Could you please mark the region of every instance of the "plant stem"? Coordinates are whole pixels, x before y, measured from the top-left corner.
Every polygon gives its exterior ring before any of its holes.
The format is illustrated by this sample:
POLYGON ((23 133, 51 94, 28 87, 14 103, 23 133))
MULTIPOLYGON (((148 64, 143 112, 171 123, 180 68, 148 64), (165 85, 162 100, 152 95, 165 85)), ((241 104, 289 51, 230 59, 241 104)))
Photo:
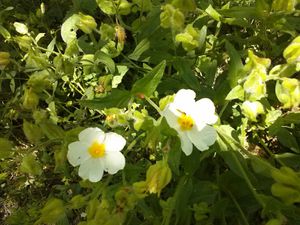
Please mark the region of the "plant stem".
POLYGON ((146 101, 154 108, 155 108, 157 112, 161 115, 161 110, 160 109, 149 97, 145 96, 146 101))

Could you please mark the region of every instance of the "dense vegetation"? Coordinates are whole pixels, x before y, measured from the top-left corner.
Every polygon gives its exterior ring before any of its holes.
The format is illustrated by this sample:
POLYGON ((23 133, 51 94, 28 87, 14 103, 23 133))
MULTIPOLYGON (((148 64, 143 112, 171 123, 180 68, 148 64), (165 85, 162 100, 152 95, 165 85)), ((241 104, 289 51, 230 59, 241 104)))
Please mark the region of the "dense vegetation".
MULTIPOLYGON (((110 225, 153 225, 157 224, 168 225, 233 225, 300 225, 300 111, 300 84, 299 80, 300 62, 300 12, 297 0, 120 0, 77 0, 69 1, 1 0, 0 7, 0 223, 11 225, 51 224, 110 225), (85 173, 81 171, 82 162, 70 157, 83 141, 83 132, 88 138, 96 133, 101 136, 104 131, 108 141, 111 135, 117 140, 112 146, 120 151, 118 161, 107 161, 101 169, 103 176, 91 177, 92 169, 85 173), (195 131, 197 136, 180 136, 200 123, 205 127, 195 131), (190 93, 186 98, 186 105, 178 105, 179 93, 190 93), (191 93, 195 93, 195 99, 208 104, 197 108, 191 93), (177 122, 172 124, 172 112, 179 115, 177 122), (184 110, 191 101, 191 114, 184 110), (207 116, 207 123, 200 119, 207 116)), ((94 142, 87 150, 93 159, 101 159, 108 151, 105 146, 94 142)))

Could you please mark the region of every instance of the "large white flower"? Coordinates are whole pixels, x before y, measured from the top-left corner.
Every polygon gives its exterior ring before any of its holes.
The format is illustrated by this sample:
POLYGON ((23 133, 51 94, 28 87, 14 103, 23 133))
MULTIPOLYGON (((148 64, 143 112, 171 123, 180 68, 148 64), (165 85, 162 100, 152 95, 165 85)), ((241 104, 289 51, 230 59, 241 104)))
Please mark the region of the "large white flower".
POLYGON ((201 151, 206 150, 216 141, 217 135, 216 131, 211 125, 217 122, 218 118, 215 114, 215 107, 212 101, 207 98, 203 98, 195 102, 196 95, 194 91, 187 89, 180 89, 176 94, 173 102, 168 104, 164 110, 162 114, 166 119, 170 127, 174 128, 178 133, 181 143, 181 147, 183 151, 187 155, 191 155, 193 148, 193 143, 195 147, 201 151))
POLYGON ((103 171, 106 171, 110 174, 114 174, 125 167, 125 158, 120 151, 125 147, 126 141, 121 135, 112 132, 104 133, 101 129, 97 128, 88 128, 79 133, 79 141, 74 142, 69 144, 67 157, 69 161, 74 167, 80 165, 79 170, 79 176, 92 182, 97 182, 101 179, 103 175, 103 171))

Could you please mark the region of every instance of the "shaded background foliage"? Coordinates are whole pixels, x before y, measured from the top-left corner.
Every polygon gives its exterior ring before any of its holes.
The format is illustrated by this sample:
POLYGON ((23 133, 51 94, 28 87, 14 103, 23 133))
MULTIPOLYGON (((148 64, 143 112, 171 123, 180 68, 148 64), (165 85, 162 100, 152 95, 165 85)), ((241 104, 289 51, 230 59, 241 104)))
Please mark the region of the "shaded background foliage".
MULTIPOLYGON (((285 107, 275 90, 285 78, 299 79, 299 60, 291 62, 291 58, 300 56, 298 42, 294 41, 292 56, 283 53, 298 35, 300 20, 297 1, 264 0, 250 1, 174 1, 112 1, 92 0, 56 1, 14 1, 2 0, 0 4, 0 52, 9 52, 9 63, 1 70, 0 123, 0 154, 1 216, 3 224, 225 224, 299 224, 299 205, 300 200, 299 175, 299 100, 291 107, 285 107), (163 97, 176 92, 182 88, 194 89, 198 98, 208 97, 215 102, 220 119, 218 142, 207 151, 199 153, 196 149, 190 157, 181 154, 180 143, 174 132, 151 106, 151 101, 163 108, 163 97), (96 184, 80 180, 75 169, 68 164, 66 157, 68 143, 76 140, 79 132, 87 126, 97 126, 105 130, 114 130, 127 138, 126 169, 114 176, 105 176, 102 181, 96 184), (265 112, 251 119, 243 109, 243 103, 248 99, 245 82, 257 68, 259 77, 268 76, 265 93, 253 93, 254 98, 263 104, 265 112), (173 177, 168 185, 149 172, 151 164, 161 177, 169 176, 164 168, 169 167, 173 177), (29 30, 29 34, 21 34, 16 31, 14 22, 25 23, 29 30), (98 25, 94 27, 91 17, 80 17, 84 27, 75 24, 79 13, 91 16, 98 25), (160 195, 149 193, 148 186, 154 182, 158 187, 160 195), (116 8, 109 8, 109 2, 124 3, 116 12, 110 12, 116 8), (76 38, 67 43, 62 36, 69 37, 75 29, 77 34, 76 38), (62 26, 71 17, 74 25, 62 26), (126 32, 126 40, 121 39, 123 27, 126 32)), ((0 56, 3 64, 7 62, 5 56, 0 56)))

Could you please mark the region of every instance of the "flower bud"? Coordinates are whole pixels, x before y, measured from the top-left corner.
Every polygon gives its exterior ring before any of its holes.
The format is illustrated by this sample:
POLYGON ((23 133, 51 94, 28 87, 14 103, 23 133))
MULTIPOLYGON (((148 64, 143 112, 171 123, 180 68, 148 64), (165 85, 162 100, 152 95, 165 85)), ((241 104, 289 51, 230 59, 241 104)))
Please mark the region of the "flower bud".
POLYGON ((92 32, 95 28, 96 30, 97 24, 95 20, 92 16, 88 15, 85 15, 81 13, 79 13, 79 20, 76 24, 78 28, 82 30, 83 32, 88 34, 92 33, 92 32))
POLYGON ((300 62, 300 36, 299 36, 295 38, 288 47, 284 50, 283 55, 284 57, 287 61, 287 63, 295 63, 300 62))
POLYGON ((168 161, 161 160, 163 161, 158 161, 155 165, 151 165, 147 171, 146 176, 147 190, 148 188, 149 193, 157 193, 158 195, 159 196, 162 190, 171 180, 172 174, 167 162, 168 161))
POLYGON ((36 109, 37 105, 38 107, 39 101, 39 96, 31 89, 33 88, 26 88, 24 94, 23 107, 28 110, 32 110, 36 109))
POLYGON ((283 105, 284 108, 288 108, 295 107, 299 106, 300 102, 300 83, 297 79, 291 78, 283 78, 282 82, 280 81, 279 80, 276 84, 275 92, 278 99, 283 105))
POLYGON ((242 106, 241 106, 243 114, 252 121, 257 121, 257 117, 259 114, 263 114, 265 113, 263 105, 260 102, 256 101, 252 102, 248 101, 244 101, 246 102, 243 102, 242 106))
POLYGON ((281 198, 286 204, 290 204, 299 203, 300 201, 300 191, 291 187, 287 186, 283 184, 277 183, 276 183, 272 185, 271 190, 272 194, 277 197, 281 198))
POLYGON ((162 11, 160 15, 161 26, 164 28, 172 28, 172 30, 181 30, 184 24, 184 19, 185 21, 184 15, 181 11, 170 4, 166 4, 166 5, 162 7, 162 11))
POLYGON ((273 179, 278 183, 280 183, 289 186, 297 186, 299 189, 300 191, 300 177, 295 171, 288 167, 281 167, 280 170, 276 169, 277 170, 273 170, 271 174, 273 179))
POLYGON ((0 70, 3 70, 10 62, 10 54, 7 52, 0 52, 0 70))

